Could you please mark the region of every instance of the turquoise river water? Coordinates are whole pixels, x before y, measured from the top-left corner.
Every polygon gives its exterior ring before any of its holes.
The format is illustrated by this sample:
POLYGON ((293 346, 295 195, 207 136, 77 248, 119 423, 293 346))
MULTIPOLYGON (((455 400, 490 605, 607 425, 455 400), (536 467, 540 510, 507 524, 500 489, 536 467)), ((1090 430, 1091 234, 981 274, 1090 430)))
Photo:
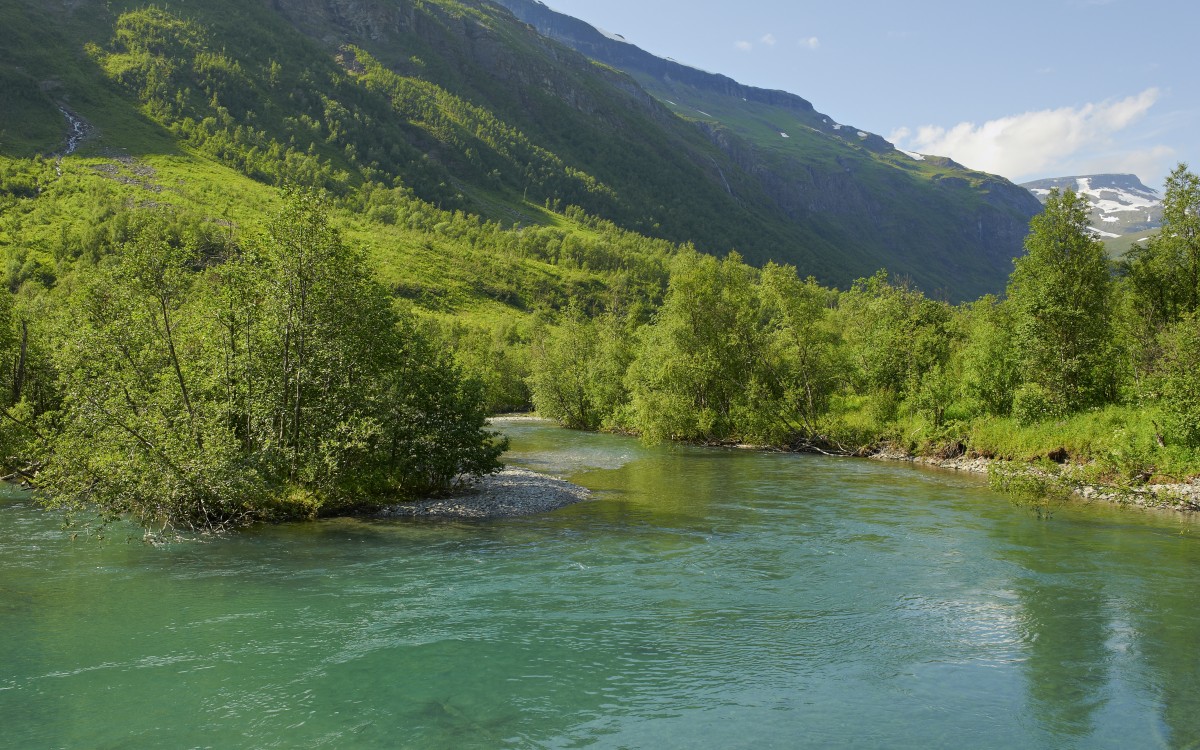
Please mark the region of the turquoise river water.
POLYGON ((519 420, 502 424, 514 444, 509 463, 559 474, 596 490, 592 500, 541 517, 473 523, 347 520, 263 528, 217 540, 149 546, 132 530, 118 529, 103 541, 70 541, 53 518, 13 491, 0 498, 0 746, 13 748, 290 747, 373 748, 1143 748, 1200 746, 1200 532, 1181 516, 1081 505, 1042 521, 987 490, 981 480, 859 460, 663 446, 649 449, 622 437, 582 434, 519 420))

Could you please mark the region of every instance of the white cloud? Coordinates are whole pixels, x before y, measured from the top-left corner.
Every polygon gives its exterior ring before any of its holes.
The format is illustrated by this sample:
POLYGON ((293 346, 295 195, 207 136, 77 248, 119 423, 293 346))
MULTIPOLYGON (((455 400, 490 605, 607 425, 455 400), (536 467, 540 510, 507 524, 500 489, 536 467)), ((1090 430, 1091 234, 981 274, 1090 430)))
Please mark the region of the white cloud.
MULTIPOLYGON (((1137 95, 1118 100, 1019 114, 982 123, 963 122, 949 129, 934 125, 920 126, 915 133, 907 128, 899 128, 889 139, 906 150, 947 156, 971 168, 998 174, 1017 180, 1065 173, 1066 165, 1083 162, 1090 154, 1101 151, 1113 152, 1115 136, 1143 117, 1159 99, 1160 93, 1157 88, 1150 88, 1137 95)), ((1159 147, 1137 158, 1142 161, 1165 158, 1159 147)))
MULTIPOLYGON (((767 33, 759 39, 757 43, 746 40, 739 40, 734 43, 734 48, 742 52, 751 52, 760 47, 774 48, 778 43, 778 38, 772 33, 767 33)), ((806 48, 810 50, 817 50, 821 45, 820 39, 814 35, 809 37, 800 39, 796 42, 799 47, 806 48)))

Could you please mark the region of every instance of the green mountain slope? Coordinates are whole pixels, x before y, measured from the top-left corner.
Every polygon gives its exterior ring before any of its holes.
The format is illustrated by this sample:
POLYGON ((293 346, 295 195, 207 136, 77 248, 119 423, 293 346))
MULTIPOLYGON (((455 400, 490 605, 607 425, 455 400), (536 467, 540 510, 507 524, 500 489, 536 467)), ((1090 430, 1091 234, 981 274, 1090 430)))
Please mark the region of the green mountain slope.
POLYGON ((65 151, 69 116, 81 120, 88 134, 82 155, 190 155, 212 159, 262 184, 315 184, 340 195, 397 190, 445 210, 460 210, 511 226, 559 221, 541 209, 575 205, 622 228, 717 253, 738 249, 752 261, 785 260, 829 283, 845 284, 882 266, 956 299, 1000 289, 1034 206, 1008 205, 1000 182, 944 163, 904 163, 872 141, 854 144, 790 125, 792 138, 778 143, 768 137, 782 108, 769 102, 734 117, 736 97, 689 85, 674 92, 677 108, 703 104, 717 117, 702 123, 674 112, 643 72, 631 76, 546 39, 499 7, 486 2, 303 0, 239 3, 227 0, 148 7, 139 2, 84 0, 48 5, 27 0, 7 0, 0 9, 0 78, 5 106, 0 112, 0 150, 11 156, 65 151))
POLYGON ((996 290, 1011 269, 1012 258, 1020 254, 1029 219, 1040 210, 1021 189, 1000 177, 969 170, 947 159, 902 153, 881 137, 835 121, 798 96, 741 85, 725 76, 708 73, 657 57, 574 18, 558 14, 536 0, 496 0, 545 35, 632 75, 644 88, 679 115, 694 122, 745 171, 755 176, 772 201, 791 221, 813 227, 857 262, 908 274, 931 291, 941 285, 951 298, 996 290))

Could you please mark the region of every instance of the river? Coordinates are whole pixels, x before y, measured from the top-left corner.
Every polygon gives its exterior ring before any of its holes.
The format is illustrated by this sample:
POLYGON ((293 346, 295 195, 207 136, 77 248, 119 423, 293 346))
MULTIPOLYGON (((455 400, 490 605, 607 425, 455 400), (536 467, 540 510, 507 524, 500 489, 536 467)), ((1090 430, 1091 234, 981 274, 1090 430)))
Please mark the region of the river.
POLYGON ((1114 748, 1193 747, 1200 743, 1200 626, 1196 593, 1200 537, 1183 517, 1097 506, 1066 506, 1045 522, 990 492, 978 479, 859 460, 665 446, 648 448, 626 438, 566 432, 540 423, 510 422, 511 464, 558 473, 595 490, 594 499, 545 516, 474 523, 348 520, 260 528, 228 538, 155 547, 143 544, 132 529, 115 529, 105 541, 72 541, 24 495, 8 491, 0 505, 0 747, 725 748, 1114 748))

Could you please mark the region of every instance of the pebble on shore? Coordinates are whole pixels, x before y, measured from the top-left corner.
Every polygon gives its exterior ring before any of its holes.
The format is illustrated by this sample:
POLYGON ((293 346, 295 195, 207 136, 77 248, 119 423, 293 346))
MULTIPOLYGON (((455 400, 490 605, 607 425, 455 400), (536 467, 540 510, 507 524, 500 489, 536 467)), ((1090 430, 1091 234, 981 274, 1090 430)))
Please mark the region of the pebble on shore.
POLYGON ((486 476, 461 493, 447 498, 426 500, 392 506, 381 513, 381 517, 396 518, 486 519, 519 517, 552 511, 587 499, 591 494, 589 490, 566 481, 528 470, 510 468, 493 475, 486 476))

